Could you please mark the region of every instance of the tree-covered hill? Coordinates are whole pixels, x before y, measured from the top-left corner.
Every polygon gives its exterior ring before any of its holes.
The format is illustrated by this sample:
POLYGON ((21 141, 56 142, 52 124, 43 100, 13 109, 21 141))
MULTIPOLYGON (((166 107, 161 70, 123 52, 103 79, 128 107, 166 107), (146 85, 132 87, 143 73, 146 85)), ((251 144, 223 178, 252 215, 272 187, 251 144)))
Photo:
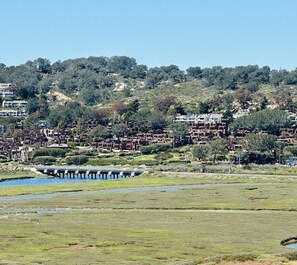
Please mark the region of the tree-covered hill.
MULTIPOLYGON (((267 66, 261 67, 254 65, 231 67, 215 66, 211 68, 202 68, 198 66, 192 66, 184 71, 173 65, 149 68, 145 65, 138 64, 135 59, 125 56, 115 56, 111 57, 93 57, 73 59, 51 63, 48 59, 41 58, 16 66, 6 66, 0 63, 0 83, 16 83, 18 87, 15 92, 18 98, 28 100, 28 112, 32 120, 41 118, 48 119, 52 125, 56 125, 60 122, 52 118, 60 117, 62 120, 71 122, 77 118, 75 114, 67 115, 73 119, 65 119, 56 113, 63 110, 67 113, 69 106, 60 107, 61 103, 71 101, 72 112, 75 113, 76 106, 84 106, 88 113, 103 112, 98 107, 105 107, 114 108, 118 101, 123 101, 126 105, 136 100, 140 103, 140 109, 145 110, 156 110, 169 115, 173 115, 177 113, 200 113, 217 112, 224 113, 230 111, 234 113, 246 110, 257 110, 264 109, 268 106, 295 111, 296 105, 297 70, 290 71, 284 70, 272 70, 267 66)), ((82 115, 87 117, 92 115, 82 115)))

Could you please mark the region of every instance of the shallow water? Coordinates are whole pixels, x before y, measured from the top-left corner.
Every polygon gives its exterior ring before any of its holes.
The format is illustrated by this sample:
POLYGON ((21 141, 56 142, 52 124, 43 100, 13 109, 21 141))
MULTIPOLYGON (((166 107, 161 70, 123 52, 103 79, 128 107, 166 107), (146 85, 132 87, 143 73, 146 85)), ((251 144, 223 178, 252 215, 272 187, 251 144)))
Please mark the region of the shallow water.
POLYGON ((293 249, 297 249, 297 243, 292 244, 286 245, 286 247, 293 249))
POLYGON ((37 209, 33 210, 23 209, 6 209, 4 210, 0 210, 0 214, 13 214, 26 213, 30 213, 47 214, 51 214, 64 212, 66 210, 60 210, 44 209, 37 209))
POLYGON ((34 186, 38 185, 57 184, 69 183, 80 182, 93 181, 97 181, 99 180, 91 179, 76 179, 58 178, 30 178, 26 179, 7 180, 0 182, 0 188, 3 187, 23 186, 34 186))
MULTIPOLYGON (((188 185, 169 186, 155 187, 150 187, 134 188, 112 189, 105 190, 89 191, 66 192, 54 193, 50 194, 32 195, 26 195, 10 197, 0 197, 0 202, 19 201, 24 200, 45 199, 59 197, 73 196, 78 195, 95 194, 99 193, 103 194, 108 193, 122 193, 143 192, 152 191, 167 192, 171 192, 183 190, 199 189, 210 188, 222 187, 235 186, 254 186, 250 184, 240 183, 227 183, 225 184, 210 184, 188 185)), ((256 184, 259 185, 266 185, 264 184, 256 184)))

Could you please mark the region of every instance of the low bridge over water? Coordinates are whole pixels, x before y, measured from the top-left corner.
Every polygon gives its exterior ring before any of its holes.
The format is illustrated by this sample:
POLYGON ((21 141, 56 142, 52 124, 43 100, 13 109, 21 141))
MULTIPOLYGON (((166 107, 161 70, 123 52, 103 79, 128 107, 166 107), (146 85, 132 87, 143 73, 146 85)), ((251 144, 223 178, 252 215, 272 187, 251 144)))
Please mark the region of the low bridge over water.
POLYGON ((35 171, 55 177, 61 178, 80 179, 96 179, 100 180, 117 179, 135 177, 143 173, 145 171, 140 170, 124 169, 126 170, 116 169, 98 169, 94 168, 90 169, 86 168, 76 168, 42 167, 37 167, 33 169, 35 171))

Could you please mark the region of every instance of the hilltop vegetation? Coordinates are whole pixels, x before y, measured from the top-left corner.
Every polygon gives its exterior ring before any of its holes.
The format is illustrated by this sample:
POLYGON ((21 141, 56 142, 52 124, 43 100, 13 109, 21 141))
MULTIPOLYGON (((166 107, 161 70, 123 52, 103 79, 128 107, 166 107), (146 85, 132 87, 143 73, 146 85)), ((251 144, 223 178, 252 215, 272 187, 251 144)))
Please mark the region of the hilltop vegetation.
POLYGON ((15 83, 20 87, 15 92, 19 98, 28 100, 28 110, 32 121, 35 117, 47 119, 51 126, 56 126, 60 123, 68 123, 83 117, 87 119, 102 116, 104 110, 100 110, 98 116, 98 106, 111 106, 111 103, 121 100, 128 102, 137 99, 140 103, 140 109, 147 112, 153 109, 160 110, 161 105, 165 103, 164 110, 170 110, 169 114, 200 113, 232 111, 237 112, 242 109, 263 109, 269 105, 275 105, 282 109, 288 109, 292 111, 296 109, 295 99, 297 79, 297 71, 271 70, 268 66, 260 67, 256 65, 240 66, 234 68, 217 66, 210 68, 190 67, 185 71, 180 70, 177 66, 173 65, 149 68, 145 65, 139 65, 134 58, 123 56, 108 57, 95 57, 72 59, 50 63, 49 59, 39 58, 18 66, 6 66, 0 63, 0 83, 15 83), (75 110, 78 106, 81 112, 70 115, 69 110, 75 110), (60 103, 71 102, 77 102, 63 107, 59 107, 60 103), (57 117, 57 108, 60 113, 57 117))
POLYGON ((294 108, 292 100, 295 94, 292 89, 297 83, 297 70, 290 71, 282 70, 271 70, 268 66, 260 67, 255 65, 228 67, 215 66, 211 68, 190 67, 184 71, 180 70, 178 66, 173 65, 149 68, 145 65, 139 65, 134 58, 123 56, 115 56, 111 57, 95 57, 72 59, 50 63, 49 59, 39 58, 18 66, 6 66, 0 63, 0 83, 15 83, 19 85, 17 95, 22 98, 32 98, 46 94, 48 98, 53 91, 58 91, 86 105, 96 105, 120 98, 140 97, 153 94, 168 94, 168 91, 173 92, 187 103, 193 101, 193 95, 195 101, 200 102, 207 101, 211 110, 231 95, 236 98, 244 107, 245 101, 249 101, 253 98, 266 97, 272 99, 283 107, 292 104, 291 108, 294 108))

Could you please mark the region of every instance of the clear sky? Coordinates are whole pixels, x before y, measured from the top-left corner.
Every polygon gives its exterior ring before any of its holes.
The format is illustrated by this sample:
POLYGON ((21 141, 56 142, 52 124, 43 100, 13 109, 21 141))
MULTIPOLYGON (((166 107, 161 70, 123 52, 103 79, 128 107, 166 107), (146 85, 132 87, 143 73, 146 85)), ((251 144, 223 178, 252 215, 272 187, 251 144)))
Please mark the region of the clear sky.
POLYGON ((1 15, 0 32, 0 62, 8 66, 21 64, 39 57, 48 58, 52 62, 80 57, 125 55, 135 58, 138 63, 145 64, 150 67, 174 64, 183 69, 193 66, 209 67, 218 65, 225 66, 232 66, 254 64, 261 66, 267 65, 274 69, 284 68, 290 70, 297 68, 297 0, 46 0, 0 0, 1 15))

